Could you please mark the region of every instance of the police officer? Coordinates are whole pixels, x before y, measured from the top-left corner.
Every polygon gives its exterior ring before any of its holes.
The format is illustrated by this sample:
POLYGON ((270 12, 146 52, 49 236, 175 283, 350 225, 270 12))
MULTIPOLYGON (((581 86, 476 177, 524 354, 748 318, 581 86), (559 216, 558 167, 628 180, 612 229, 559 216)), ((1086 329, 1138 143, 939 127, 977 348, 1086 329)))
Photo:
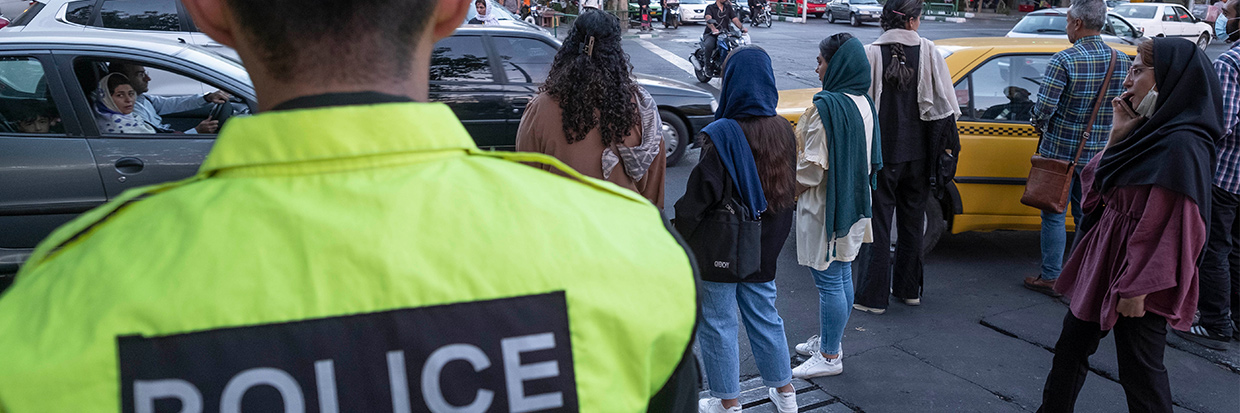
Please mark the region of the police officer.
POLYGON ((35 251, 0 304, 0 412, 177 411, 601 411, 688 410, 695 403, 696 380, 689 350, 695 319, 695 282, 689 258, 665 227, 656 208, 636 194, 565 170, 571 180, 517 162, 562 165, 542 155, 480 152, 447 105, 426 103, 432 47, 462 24, 472 0, 354 2, 348 8, 328 0, 182 0, 199 29, 238 51, 254 83, 262 114, 230 120, 195 178, 130 192, 58 230, 35 251), (334 22, 330 28, 305 22, 334 22))

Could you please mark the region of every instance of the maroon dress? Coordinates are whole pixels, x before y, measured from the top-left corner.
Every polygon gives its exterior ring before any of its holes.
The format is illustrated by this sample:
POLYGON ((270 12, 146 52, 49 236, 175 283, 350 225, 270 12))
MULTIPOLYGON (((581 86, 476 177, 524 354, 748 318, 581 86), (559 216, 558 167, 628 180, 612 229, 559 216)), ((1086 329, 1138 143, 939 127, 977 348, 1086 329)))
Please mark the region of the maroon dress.
POLYGON ((1118 317, 1117 306, 1119 299, 1145 295, 1145 311, 1165 317, 1172 328, 1187 331, 1191 325, 1198 298, 1198 260, 1207 237, 1206 226, 1195 202, 1185 195, 1159 186, 1149 185, 1118 187, 1106 194, 1099 194, 1093 188, 1095 173, 1102 155, 1100 152, 1081 172, 1082 185, 1085 190, 1082 206, 1086 214, 1103 207, 1102 216, 1092 229, 1083 236, 1055 284, 1055 290, 1069 297, 1071 313, 1080 320, 1099 323, 1103 331, 1112 330, 1118 317))

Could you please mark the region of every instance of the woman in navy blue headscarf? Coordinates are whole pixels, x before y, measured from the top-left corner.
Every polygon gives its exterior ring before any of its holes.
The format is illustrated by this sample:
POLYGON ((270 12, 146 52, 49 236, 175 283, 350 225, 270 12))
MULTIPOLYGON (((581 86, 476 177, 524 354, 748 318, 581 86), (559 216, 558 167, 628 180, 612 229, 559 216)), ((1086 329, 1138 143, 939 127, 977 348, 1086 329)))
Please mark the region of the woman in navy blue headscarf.
POLYGON ((702 130, 703 147, 700 161, 690 175, 686 195, 676 203, 677 230, 686 236, 692 232, 687 223, 696 222, 713 206, 723 199, 725 185, 730 185, 739 203, 762 222, 760 271, 743 279, 716 279, 710 276, 703 276, 702 317, 698 335, 711 397, 700 401, 699 412, 740 412, 739 393, 738 305, 747 330, 754 356, 770 397, 780 412, 797 412, 787 343, 782 320, 775 308, 776 287, 774 282, 777 258, 791 230, 796 183, 795 172, 796 154, 794 133, 789 121, 776 115, 778 95, 770 58, 761 48, 747 47, 734 50, 726 60, 719 106, 715 121, 702 130))

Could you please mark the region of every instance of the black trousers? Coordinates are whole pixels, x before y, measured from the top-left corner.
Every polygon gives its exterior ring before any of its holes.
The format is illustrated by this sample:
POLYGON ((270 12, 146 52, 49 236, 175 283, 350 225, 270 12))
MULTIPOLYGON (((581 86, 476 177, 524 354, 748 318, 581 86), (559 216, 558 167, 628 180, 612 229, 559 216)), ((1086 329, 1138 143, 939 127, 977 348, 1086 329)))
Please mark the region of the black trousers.
MULTIPOLYGON (((1172 413, 1172 401, 1168 376, 1163 361, 1166 339, 1166 319, 1148 312, 1143 318, 1132 318, 1120 316, 1114 328, 1120 381, 1125 391, 1129 412, 1136 413, 1151 412, 1172 413)), ((1052 370, 1048 376, 1039 413, 1073 412, 1077 398, 1088 374, 1088 358, 1097 351, 1100 340, 1108 334, 1098 323, 1087 322, 1077 318, 1069 311, 1064 320, 1061 335, 1055 347, 1052 370)))
POLYGON ((1199 299, 1200 323, 1212 331, 1227 335, 1233 334, 1233 322, 1240 326, 1240 247, 1236 244, 1240 243, 1240 195, 1234 194, 1215 186, 1212 193, 1213 198, 1211 211, 1210 232, 1200 269, 1199 288, 1199 299))
MULTIPOLYGON (((704 52, 702 64, 706 65, 713 60, 713 55, 717 47, 718 35, 709 34, 705 34, 702 41, 702 44, 704 52)), ((719 76, 723 76, 721 72, 719 76)))
POLYGON ((866 307, 887 308, 889 295, 904 299, 920 298, 923 284, 923 259, 922 252, 924 233, 925 207, 930 191, 927 170, 927 159, 886 165, 878 173, 877 186, 873 193, 873 244, 868 267, 864 273, 855 296, 855 302, 866 307), (896 219, 897 243, 894 266, 889 250, 893 214, 896 219))

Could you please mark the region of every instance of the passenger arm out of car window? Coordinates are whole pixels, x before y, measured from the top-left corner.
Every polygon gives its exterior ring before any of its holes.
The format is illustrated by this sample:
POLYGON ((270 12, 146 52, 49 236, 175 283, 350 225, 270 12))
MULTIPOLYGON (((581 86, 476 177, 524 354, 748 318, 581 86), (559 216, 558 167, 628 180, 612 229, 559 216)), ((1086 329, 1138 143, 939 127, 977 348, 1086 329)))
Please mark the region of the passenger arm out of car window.
POLYGON ((1056 110, 1068 79, 1068 73, 1059 54, 1051 58, 1047 66, 1034 108, 1031 121, 1034 127, 1040 132, 1045 129, 1046 125, 1056 110))

